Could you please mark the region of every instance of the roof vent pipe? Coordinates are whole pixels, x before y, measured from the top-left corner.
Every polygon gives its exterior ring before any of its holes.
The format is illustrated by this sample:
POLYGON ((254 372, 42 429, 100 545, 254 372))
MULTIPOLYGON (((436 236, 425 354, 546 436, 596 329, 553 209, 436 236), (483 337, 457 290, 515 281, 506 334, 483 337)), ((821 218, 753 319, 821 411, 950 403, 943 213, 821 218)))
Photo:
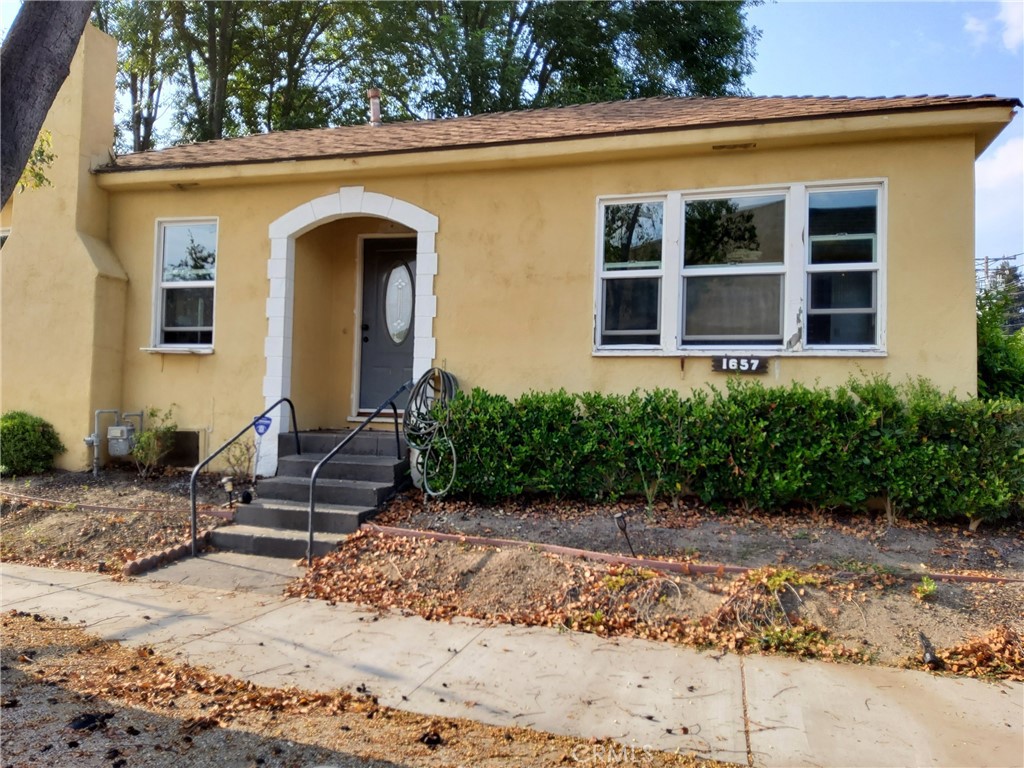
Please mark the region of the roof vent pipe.
POLYGON ((367 89, 367 95, 370 105, 370 126, 378 127, 382 125, 381 119, 380 102, 380 90, 376 88, 367 89))

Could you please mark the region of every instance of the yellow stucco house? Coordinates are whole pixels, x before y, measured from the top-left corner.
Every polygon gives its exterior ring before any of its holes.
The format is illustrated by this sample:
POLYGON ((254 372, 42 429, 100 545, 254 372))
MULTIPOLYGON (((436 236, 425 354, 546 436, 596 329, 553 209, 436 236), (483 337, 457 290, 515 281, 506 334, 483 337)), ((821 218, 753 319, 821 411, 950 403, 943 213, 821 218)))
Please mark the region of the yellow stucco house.
MULTIPOLYGON (((54 423, 69 449, 60 465, 84 469, 95 409, 174 408, 179 428, 199 434, 199 454, 206 454, 282 395, 295 400, 301 428, 341 428, 388 396, 395 383, 437 365, 452 371, 463 385, 509 394, 558 388, 615 392, 664 387, 687 391, 724 379, 719 368, 760 366, 766 383, 838 384, 857 373, 924 377, 966 395, 975 392, 974 162, 1022 106, 1016 98, 976 97, 651 99, 444 120, 277 133, 115 157, 111 154, 116 42, 90 27, 47 121, 58 157, 49 173, 53 186, 16 194, 2 212, 2 409, 26 409, 54 423)), ((261 473, 274 474, 276 440, 261 455, 261 473)))

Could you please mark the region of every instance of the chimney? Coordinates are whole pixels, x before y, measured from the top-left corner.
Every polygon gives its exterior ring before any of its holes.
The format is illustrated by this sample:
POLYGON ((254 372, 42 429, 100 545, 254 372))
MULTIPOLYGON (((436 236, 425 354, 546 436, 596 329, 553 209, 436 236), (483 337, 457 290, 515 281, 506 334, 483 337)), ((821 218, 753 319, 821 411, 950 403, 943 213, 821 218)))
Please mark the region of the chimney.
POLYGON ((382 125, 381 119, 380 102, 380 90, 376 88, 367 89, 367 95, 370 105, 370 126, 378 127, 382 125))

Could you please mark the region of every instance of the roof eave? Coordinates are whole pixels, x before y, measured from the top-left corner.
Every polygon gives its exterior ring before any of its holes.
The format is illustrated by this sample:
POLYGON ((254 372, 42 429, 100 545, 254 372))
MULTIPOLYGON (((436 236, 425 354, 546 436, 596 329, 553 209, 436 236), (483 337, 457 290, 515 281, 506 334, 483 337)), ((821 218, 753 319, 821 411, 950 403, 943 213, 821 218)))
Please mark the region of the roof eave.
POLYGON ((966 108, 954 105, 928 109, 880 110, 864 113, 721 123, 712 125, 629 130, 590 135, 461 145, 457 147, 423 147, 400 150, 250 160, 144 168, 100 168, 95 171, 98 184, 105 189, 194 186, 198 184, 267 183, 303 176, 310 178, 368 171, 391 175, 414 169, 420 172, 478 168, 482 170, 509 164, 570 164, 639 153, 646 156, 674 152, 693 153, 748 144, 750 149, 948 135, 974 134, 976 157, 982 153, 1013 118, 1014 99, 1003 103, 966 108))

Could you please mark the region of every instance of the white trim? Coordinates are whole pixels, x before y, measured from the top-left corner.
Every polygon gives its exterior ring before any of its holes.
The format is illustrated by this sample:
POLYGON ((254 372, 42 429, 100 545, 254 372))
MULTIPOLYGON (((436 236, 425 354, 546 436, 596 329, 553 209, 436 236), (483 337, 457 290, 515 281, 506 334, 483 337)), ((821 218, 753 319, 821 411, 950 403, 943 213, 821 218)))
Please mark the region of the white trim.
MULTIPOLYGON (((413 343, 413 377, 418 377, 431 367, 436 353, 436 341, 433 335, 433 321, 437 312, 433 277, 439 272, 435 237, 439 227, 438 217, 406 201, 366 190, 361 186, 348 186, 330 194, 302 203, 269 224, 270 252, 267 269, 268 291, 266 303, 267 333, 264 346, 266 369, 263 384, 265 407, 290 394, 294 296, 295 240, 304 233, 336 219, 357 216, 370 216, 392 220, 413 230, 416 238, 417 331, 413 343), (418 331, 421 322, 430 329, 429 335, 418 331)), ((277 436, 280 432, 280 419, 275 417, 262 445, 258 474, 266 476, 276 474, 278 458, 277 436)), ((361 292, 361 259, 359 261, 357 288, 361 292)), ((297 408, 301 420, 301 403, 297 408)))
POLYGON ((220 230, 219 216, 195 216, 193 217, 161 217, 154 220, 154 278, 152 288, 151 323, 151 346, 140 349, 148 352, 154 350, 174 354, 185 354, 197 349, 196 354, 207 354, 215 347, 217 304, 217 284, 219 280, 220 256, 219 252, 220 230), (209 343, 186 344, 166 344, 162 342, 163 328, 164 296, 165 287, 163 277, 163 233, 166 226, 213 223, 216 227, 215 244, 214 278, 212 282, 206 281, 182 282, 174 287, 179 288, 197 287, 202 288, 212 288, 214 296, 213 301, 213 323, 211 327, 211 339, 209 343))
POLYGON ((212 346, 194 347, 187 347, 166 346, 162 347, 141 347, 138 351, 154 354, 189 355, 211 355, 215 352, 212 346))
POLYGON ((595 265, 592 355, 596 357, 713 357, 724 353, 738 355, 828 357, 883 357, 887 355, 886 330, 887 178, 860 179, 799 182, 619 195, 599 196, 596 201, 595 226, 595 265), (778 274, 783 278, 782 323, 782 343, 756 346, 745 341, 732 345, 688 346, 682 341, 683 266, 683 212, 686 201, 764 195, 783 194, 785 203, 783 264, 701 267, 686 267, 686 276, 745 274, 778 274), (806 345, 809 274, 820 271, 837 271, 834 265, 810 265, 807 240, 810 192, 873 190, 878 194, 876 245, 876 260, 869 264, 842 264, 842 271, 867 271, 876 274, 875 318, 877 343, 870 345, 806 345), (603 261, 604 206, 642 202, 663 202, 663 233, 662 266, 659 270, 636 270, 634 274, 605 270, 603 261), (651 345, 602 346, 601 342, 603 321, 603 282, 609 275, 618 279, 629 277, 661 277, 660 343, 651 345))

